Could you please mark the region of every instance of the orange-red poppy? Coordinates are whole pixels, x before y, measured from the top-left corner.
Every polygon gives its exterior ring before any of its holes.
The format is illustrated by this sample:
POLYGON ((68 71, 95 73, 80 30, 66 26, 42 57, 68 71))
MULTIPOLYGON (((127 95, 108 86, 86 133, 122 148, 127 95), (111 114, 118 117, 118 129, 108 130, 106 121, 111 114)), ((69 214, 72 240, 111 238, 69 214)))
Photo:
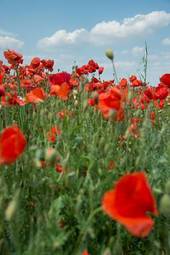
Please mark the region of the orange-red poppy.
POLYGON ((135 172, 130 174, 127 174, 119 179, 115 186, 112 190, 105 193, 102 202, 102 206, 104 211, 113 219, 117 221, 123 225, 132 235, 139 237, 144 237, 148 235, 152 229, 154 222, 152 218, 148 214, 149 212, 157 216, 156 202, 154 198, 146 176, 144 172, 135 172))
POLYGON ((104 117, 104 118, 108 119, 111 116, 112 112, 116 112, 115 119, 115 120, 120 121, 124 119, 124 115, 123 104, 125 100, 124 91, 122 91, 116 87, 114 87, 112 88, 106 92, 99 94, 98 101, 98 108, 102 113, 104 117))
POLYGON ((103 113, 104 117, 108 118, 109 117, 109 113, 111 110, 115 110, 118 111, 120 109, 121 105, 121 94, 120 90, 116 88, 113 88, 108 91, 109 92, 104 92, 99 95, 99 100, 98 107, 101 111, 103 113))
POLYGON ((82 254, 83 255, 90 255, 87 250, 84 250, 82 254))
POLYGON ((31 64, 30 64, 32 68, 36 68, 39 67, 39 66, 41 62, 40 58, 39 57, 35 57, 31 60, 31 64))
POLYGON ((43 89, 41 88, 36 88, 34 89, 28 93, 26 95, 26 101, 29 103, 35 103, 33 104, 39 103, 44 101, 46 97, 46 95, 43 89))
POLYGON ((70 92, 70 87, 68 83, 65 82, 63 83, 59 86, 60 85, 53 85, 51 86, 50 95, 58 96, 59 98, 63 100, 67 100, 70 92))
POLYGON ((17 51, 11 50, 6 50, 8 51, 4 51, 4 56, 7 60, 9 64, 14 65, 18 65, 23 63, 23 56, 19 53, 15 52, 17 51))
POLYGON ((21 131, 17 126, 10 126, 12 127, 8 127, 3 130, 0 135, 0 164, 9 164, 14 162, 23 152, 26 146, 26 139, 24 135, 21 131))

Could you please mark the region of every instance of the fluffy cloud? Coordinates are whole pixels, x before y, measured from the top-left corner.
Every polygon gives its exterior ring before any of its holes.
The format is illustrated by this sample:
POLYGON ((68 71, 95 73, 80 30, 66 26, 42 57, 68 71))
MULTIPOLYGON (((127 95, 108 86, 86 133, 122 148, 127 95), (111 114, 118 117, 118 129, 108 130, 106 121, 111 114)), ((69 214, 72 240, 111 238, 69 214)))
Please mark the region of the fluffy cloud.
POLYGON ((170 46, 170 38, 165 38, 162 40, 162 44, 165 45, 170 46))
POLYGON ((42 49, 49 49, 59 47, 65 45, 72 45, 77 44, 82 42, 87 43, 91 43, 100 45, 111 42, 116 39, 120 39, 134 37, 149 34, 162 27, 166 26, 170 24, 170 13, 163 11, 157 11, 146 14, 137 15, 133 17, 124 19, 120 22, 114 20, 110 21, 103 21, 97 24, 89 30, 83 28, 75 30, 71 32, 67 32, 66 30, 60 30, 56 31, 53 35, 41 39, 38 43, 38 47, 42 49))
POLYGON ((166 13, 165 11, 156 11, 145 15, 137 15, 133 17, 124 19, 122 23, 115 21, 111 21, 107 22, 103 21, 104 22, 98 23, 93 29, 92 27, 91 33, 94 35, 99 35, 103 36, 104 35, 108 37, 121 38, 125 38, 131 36, 135 36, 139 35, 144 34, 147 32, 152 32, 156 29, 167 25, 170 24, 170 13, 166 13))
POLYGON ((41 48, 55 47, 60 46, 64 44, 65 45, 71 45, 76 43, 77 42, 81 42, 79 41, 85 39, 85 34, 87 33, 85 29, 77 29, 72 32, 68 32, 65 30, 59 30, 54 33, 51 37, 46 37, 42 39, 38 42, 38 46, 41 48))
POLYGON ((24 42, 16 38, 17 37, 13 34, 0 29, 0 49, 5 49, 10 48, 14 49, 17 48, 21 48, 24 44, 24 42))

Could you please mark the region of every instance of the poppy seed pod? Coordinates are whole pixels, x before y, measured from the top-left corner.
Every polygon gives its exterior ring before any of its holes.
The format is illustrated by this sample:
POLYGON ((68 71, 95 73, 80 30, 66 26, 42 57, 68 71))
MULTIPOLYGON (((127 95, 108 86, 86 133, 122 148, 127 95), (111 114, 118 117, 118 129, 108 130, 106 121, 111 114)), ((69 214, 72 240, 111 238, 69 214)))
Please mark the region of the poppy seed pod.
POLYGON ((164 216, 169 217, 170 217, 170 196, 166 194, 164 194, 161 199, 160 204, 160 211, 164 216))
POLYGON ((106 57, 110 59, 112 62, 114 58, 113 50, 111 49, 107 49, 105 53, 106 57))

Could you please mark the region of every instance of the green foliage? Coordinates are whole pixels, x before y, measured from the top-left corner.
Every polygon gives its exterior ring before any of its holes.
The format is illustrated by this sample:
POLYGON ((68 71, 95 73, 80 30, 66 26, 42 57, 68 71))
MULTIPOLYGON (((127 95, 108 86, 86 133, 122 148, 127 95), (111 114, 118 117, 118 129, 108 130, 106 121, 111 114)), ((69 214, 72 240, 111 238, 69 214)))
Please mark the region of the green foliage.
POLYGON ((65 102, 52 98, 34 108, 30 105, 20 107, 2 108, 0 112, 0 130, 9 125, 16 122, 26 136, 28 142, 27 149, 22 156, 16 163, 9 166, 1 166, 0 173, 0 255, 49 255, 53 254, 60 255, 74 255, 81 254, 84 249, 88 249, 91 255, 101 254, 124 255, 157 255, 170 254, 170 219, 163 215, 157 217, 153 231, 147 238, 141 239, 133 237, 124 229, 102 212, 101 201, 103 194, 112 187, 117 179, 127 172, 145 170, 148 175, 159 204, 165 189, 165 184, 170 177, 170 110, 168 106, 163 110, 156 112, 156 120, 155 127, 151 125, 148 111, 137 111, 134 116, 130 109, 126 109, 126 119, 122 122, 107 121, 91 107, 86 106, 86 93, 82 92, 77 97, 78 103, 75 107, 73 98, 65 102), (51 146, 55 149, 64 169, 63 173, 56 172, 54 166, 49 166, 45 168, 37 168, 34 161, 40 156, 39 152, 51 146), (140 125, 140 135, 137 139, 128 133, 131 116, 145 119, 140 125), (53 146, 48 142, 46 135, 49 129, 56 125, 61 129, 62 133, 53 146), (57 117, 56 113, 64 109, 74 113, 62 120, 57 117), (115 165, 109 169, 109 161, 114 161, 115 165), (120 139, 125 136, 125 141, 120 139))

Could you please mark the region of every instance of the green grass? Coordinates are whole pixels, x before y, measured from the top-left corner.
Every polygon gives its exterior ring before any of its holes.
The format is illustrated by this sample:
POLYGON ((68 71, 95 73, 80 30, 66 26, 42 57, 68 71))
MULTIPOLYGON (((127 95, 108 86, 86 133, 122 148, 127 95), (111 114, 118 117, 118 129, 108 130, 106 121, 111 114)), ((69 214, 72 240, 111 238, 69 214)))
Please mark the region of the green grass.
POLYGON ((80 255, 85 248, 92 255, 157 255, 170 254, 170 219, 160 214, 155 220, 155 225, 153 230, 147 238, 141 239, 133 237, 121 226, 104 214, 101 208, 101 198, 106 191, 112 188, 115 181, 126 172, 140 171, 145 170, 149 177, 150 183, 156 196, 158 205, 164 191, 165 184, 170 176, 170 110, 168 105, 162 110, 156 110, 156 125, 152 127, 149 117, 149 112, 153 107, 145 111, 126 109, 126 116, 123 122, 108 121, 104 120, 101 114, 86 104, 87 96, 83 90, 78 96, 78 102, 77 106, 72 96, 66 103, 56 98, 50 98, 35 107, 31 105, 0 108, 0 130, 16 122, 25 135, 28 141, 27 148, 21 157, 12 165, 0 167, 0 255, 80 255), (54 147, 64 169, 64 173, 57 173, 53 164, 45 168, 38 168, 37 162, 48 147, 54 147), (126 132, 129 126, 131 116, 138 116, 144 119, 140 126, 140 137, 136 139, 126 132), (50 144, 46 137, 48 131, 54 125, 58 126, 62 132, 55 144, 50 144), (63 120, 59 119, 56 114, 64 108, 74 113, 63 120), (116 166, 109 171, 108 167, 110 160, 114 160, 116 166), (120 143, 120 137, 126 134, 126 141, 120 143))

